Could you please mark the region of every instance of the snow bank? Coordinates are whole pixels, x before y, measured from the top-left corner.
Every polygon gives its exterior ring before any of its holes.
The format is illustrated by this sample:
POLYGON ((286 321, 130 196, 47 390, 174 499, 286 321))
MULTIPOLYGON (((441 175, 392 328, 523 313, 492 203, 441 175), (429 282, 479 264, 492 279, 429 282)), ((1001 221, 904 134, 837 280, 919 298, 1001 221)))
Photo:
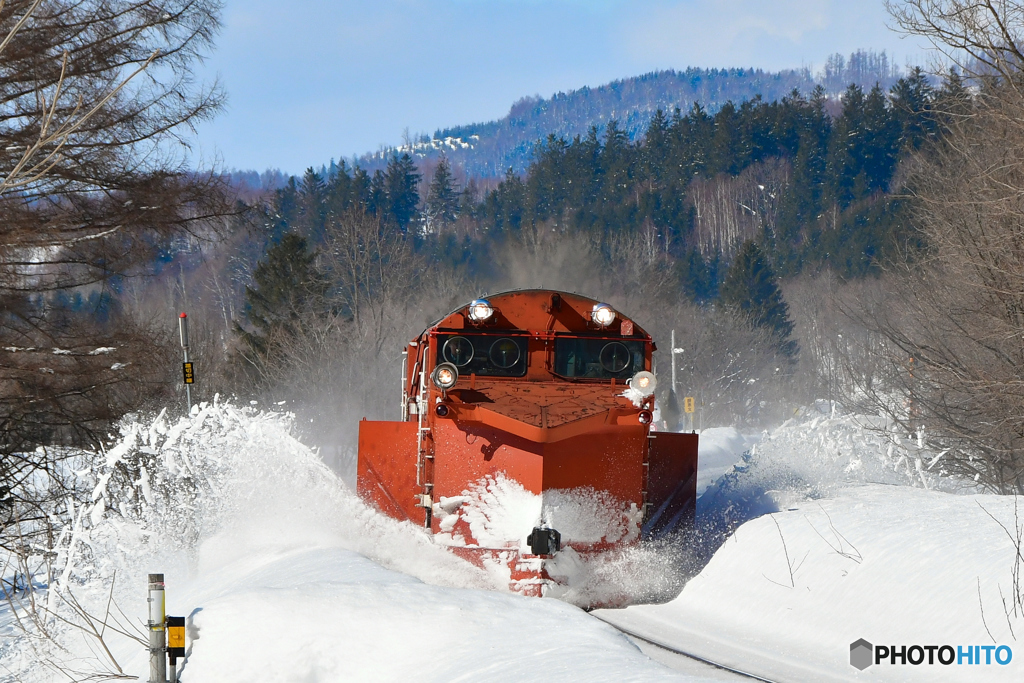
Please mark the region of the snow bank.
POLYGON ((1020 537, 1017 503, 1013 497, 980 494, 971 484, 936 477, 927 467, 936 458, 917 449, 916 441, 886 434, 884 422, 861 416, 796 418, 768 434, 736 466, 709 488, 699 504, 706 530, 724 521, 726 536, 710 560, 671 603, 601 612, 601 617, 658 641, 677 643, 701 655, 777 680, 1021 680, 1024 647, 1017 647, 1016 633, 1024 633, 1024 615, 1012 605, 1014 592, 1022 590, 1014 538, 1020 537), (876 665, 861 673, 849 664, 850 644, 861 638, 879 645, 1009 645, 1015 656, 1008 666, 876 665))
MULTIPOLYGON (((60 539, 53 549, 46 598, 56 613, 67 616, 67 604, 59 596, 74 596, 93 614, 102 614, 111 585, 117 603, 137 629, 145 614, 146 574, 156 571, 165 574, 168 613, 188 616, 190 654, 184 675, 190 681, 272 680, 276 681, 399 680, 533 679, 539 672, 607 671, 624 680, 671 679, 671 673, 645 657, 621 635, 567 604, 470 589, 502 587, 489 575, 436 546, 420 528, 386 518, 366 506, 314 453, 292 437, 290 417, 216 402, 196 409, 191 418, 172 422, 164 413, 151 420, 124 423, 119 441, 105 453, 83 453, 75 463, 90 503, 69 506, 60 539)), ((61 679, 60 668, 77 670, 79 676, 114 670, 96 641, 50 619, 51 642, 27 637, 5 638, 0 646, 0 679, 30 682, 61 679)), ((108 634, 106 645, 125 673, 146 677, 148 655, 140 644, 108 634)), ((0 609, 0 628, 10 631, 10 609, 0 609)))
POLYGON ((529 681, 541 679, 649 681, 681 680, 678 676, 648 660, 618 632, 564 603, 489 592, 430 586, 403 574, 385 570, 358 554, 335 547, 293 551, 250 569, 240 562, 219 572, 220 587, 194 581, 180 602, 201 608, 192 619, 196 639, 182 678, 192 683, 263 680, 279 683, 315 681, 473 681, 478 680, 529 681))
POLYGON ((636 606, 602 617, 665 641, 684 644, 702 655, 780 680, 851 680, 869 676, 874 680, 1020 680, 1023 651, 1013 636, 1024 631, 1024 619, 1007 604, 1014 588, 1013 566, 1016 549, 990 514, 1012 530, 1015 514, 1013 498, 986 495, 962 496, 910 488, 865 485, 838 492, 834 499, 804 502, 741 526, 675 600, 665 605, 636 606), (1009 666, 873 666, 862 674, 849 665, 849 645, 860 638, 882 645, 1010 645, 1015 657, 1009 666))

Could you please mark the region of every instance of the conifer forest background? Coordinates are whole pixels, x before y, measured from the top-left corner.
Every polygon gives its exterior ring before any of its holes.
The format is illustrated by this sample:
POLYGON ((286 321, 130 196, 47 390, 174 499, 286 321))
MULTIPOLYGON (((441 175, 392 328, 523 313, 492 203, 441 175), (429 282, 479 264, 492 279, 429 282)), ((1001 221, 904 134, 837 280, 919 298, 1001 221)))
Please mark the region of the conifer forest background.
MULTIPOLYGON (((29 176, 17 163, 8 170, 3 206, 13 227, 37 219, 56 229, 50 242, 10 226, 2 287, 7 307, 2 339, 5 482, 46 467, 50 455, 15 457, 43 444, 104 444, 124 414, 184 405, 177 323, 179 312, 189 316, 196 376, 192 399, 209 402, 216 395, 295 412, 302 438, 320 447, 327 463, 350 470, 358 419, 392 417, 399 409, 400 354, 405 343, 438 317, 480 295, 517 288, 561 288, 605 301, 634 319, 656 338, 661 429, 731 425, 750 430, 777 423, 807 404, 884 413, 906 431, 952 452, 944 465, 1000 491, 1024 490, 1024 398, 1021 387, 1024 272, 1013 244, 1021 223, 1011 188, 1019 186, 1018 58, 1006 53, 1003 38, 966 27, 959 35, 975 48, 970 59, 939 74, 896 69, 874 52, 832 58, 819 78, 802 71, 773 74, 746 70, 662 72, 554 97, 519 101, 503 120, 449 129, 350 161, 318 160, 299 178, 277 172, 184 172, 172 165, 91 185, 55 164, 29 176), (683 395, 697 399, 692 424, 679 410, 683 395), (29 253, 59 255, 51 264, 24 259, 29 253)), ((116 102, 159 137, 216 111, 222 99, 217 89, 195 91, 187 106, 163 110, 172 125, 146 119, 145 96, 168 98, 174 79, 162 90, 119 90, 116 102)), ((211 38, 155 31, 181 43, 167 74, 188 73, 190 42, 211 38)), ((146 153, 137 139, 98 167, 130 167, 146 153)), ((932 31, 911 2, 897 19, 908 33, 932 31)), ((24 136, 33 155, 53 143, 31 129, 24 136)), ((161 53, 133 48, 128 65, 161 53)), ((68 130, 88 138, 71 107, 68 130)), ((115 124, 97 119, 94 135, 115 124)))

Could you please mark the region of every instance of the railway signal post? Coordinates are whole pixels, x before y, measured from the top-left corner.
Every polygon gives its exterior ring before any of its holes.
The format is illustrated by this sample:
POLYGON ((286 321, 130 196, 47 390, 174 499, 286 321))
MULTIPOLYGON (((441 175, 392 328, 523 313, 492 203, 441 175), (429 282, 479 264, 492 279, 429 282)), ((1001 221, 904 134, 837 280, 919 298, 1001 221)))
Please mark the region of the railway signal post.
POLYGON ((188 351, 189 347, 188 319, 186 313, 182 312, 179 317, 179 328, 180 340, 183 351, 183 381, 186 393, 186 400, 187 414, 191 414, 192 405, 190 388, 194 381, 194 375, 193 364, 189 360, 189 355, 188 351))

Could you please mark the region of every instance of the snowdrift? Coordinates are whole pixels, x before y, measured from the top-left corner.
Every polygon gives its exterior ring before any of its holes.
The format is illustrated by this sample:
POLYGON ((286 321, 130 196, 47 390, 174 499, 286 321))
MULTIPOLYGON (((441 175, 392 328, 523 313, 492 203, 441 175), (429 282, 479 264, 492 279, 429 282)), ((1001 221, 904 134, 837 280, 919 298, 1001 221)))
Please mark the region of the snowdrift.
POLYGON ((711 559, 672 602, 598 613, 604 619, 657 642, 674 643, 696 654, 777 680, 979 680, 1021 680, 1024 649, 1015 638, 1024 631, 1024 618, 1012 597, 1021 590, 1019 556, 1021 523, 1015 498, 982 494, 971 483, 939 478, 928 467, 939 459, 918 449, 916 440, 885 433, 885 422, 861 416, 827 418, 813 415, 792 420, 767 435, 707 491, 699 504, 706 534, 719 536, 711 559), (881 664, 859 671, 850 665, 850 645, 861 638, 878 645, 1010 646, 1015 659, 1004 665, 881 664))
MULTIPOLYGON (((36 597, 55 614, 76 619, 63 596, 74 596, 93 615, 103 615, 109 592, 137 628, 144 617, 146 573, 164 572, 168 588, 168 613, 187 616, 189 656, 183 672, 186 681, 476 680, 533 680, 551 677, 602 680, 669 680, 677 675, 646 658, 619 633, 564 602, 510 596, 496 577, 452 556, 411 525, 395 522, 366 507, 312 451, 291 437, 289 416, 219 403, 201 406, 189 419, 172 421, 165 415, 125 423, 116 445, 105 453, 81 453, 73 463, 89 503, 56 509, 60 531, 51 554, 39 551, 36 597)), ((678 548, 643 550, 588 569, 590 579, 626 586, 633 599, 663 602, 595 613, 601 618, 654 640, 778 680, 1020 680, 1021 653, 1016 646, 1024 621, 1013 597, 1020 590, 1018 552, 1021 524, 1014 498, 982 494, 972 484, 938 477, 941 460, 871 417, 825 417, 812 409, 771 432, 751 437, 726 428, 702 434, 700 524, 690 581, 679 575, 678 548), (878 645, 1009 645, 1015 654, 1009 665, 874 665, 861 672, 849 665, 850 644, 861 638, 878 645)), ((61 681, 61 668, 84 676, 114 667, 94 636, 50 618, 43 621, 53 639, 31 639, 14 627, 10 605, 0 608, 0 681, 61 681)), ((511 504, 476 520, 494 534, 520 534, 520 511, 538 506, 494 485, 477 496, 506 494, 511 504)), ((147 675, 146 650, 134 641, 107 634, 111 656, 126 674, 147 675)))
MULTIPOLYGON (((42 623, 53 638, 40 640, 13 627, 11 605, 0 609, 0 680, 43 681, 122 670, 146 679, 148 657, 143 645, 107 632, 108 657, 96 638, 53 617, 75 619, 65 598, 72 595, 93 615, 103 615, 109 591, 137 632, 144 617, 147 573, 165 573, 168 614, 187 616, 189 655, 182 675, 189 681, 272 680, 276 681, 534 679, 538 674, 608 676, 623 680, 675 679, 675 674, 646 658, 621 634, 563 602, 532 600, 485 589, 499 588, 491 576, 434 545, 419 528, 384 517, 366 506, 313 452, 292 437, 290 417, 217 402, 197 408, 191 417, 173 422, 163 413, 151 420, 125 422, 116 445, 105 453, 82 453, 72 462, 91 503, 63 510, 64 529, 46 570, 36 576, 38 595, 51 609, 42 623)), ((28 607, 24 594, 15 594, 14 606, 28 607)))

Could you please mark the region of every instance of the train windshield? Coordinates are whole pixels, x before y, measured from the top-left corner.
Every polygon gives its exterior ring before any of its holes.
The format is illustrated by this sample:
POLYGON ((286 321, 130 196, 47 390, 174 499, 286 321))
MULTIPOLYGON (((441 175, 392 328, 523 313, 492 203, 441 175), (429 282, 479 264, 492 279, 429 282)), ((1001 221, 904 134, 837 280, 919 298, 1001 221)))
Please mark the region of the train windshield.
POLYGON ((637 372, 645 369, 645 342, 632 340, 618 340, 583 338, 558 338, 555 342, 555 374, 565 377, 584 378, 628 378, 637 372))
POLYGON ((450 362, 458 368, 460 375, 475 374, 481 376, 521 377, 527 373, 527 336, 477 335, 437 335, 436 340, 437 348, 436 363, 450 362))

